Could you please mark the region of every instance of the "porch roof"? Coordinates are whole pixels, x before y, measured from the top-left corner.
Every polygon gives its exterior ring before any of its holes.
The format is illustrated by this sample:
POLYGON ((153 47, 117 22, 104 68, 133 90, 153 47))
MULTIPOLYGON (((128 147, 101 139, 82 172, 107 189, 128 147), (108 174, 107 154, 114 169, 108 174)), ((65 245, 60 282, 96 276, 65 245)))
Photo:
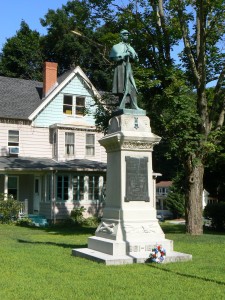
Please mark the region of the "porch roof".
POLYGON ((0 171, 46 171, 50 170, 65 171, 106 171, 106 163, 84 159, 77 159, 60 162, 56 161, 52 159, 44 158, 20 157, 0 157, 0 171))

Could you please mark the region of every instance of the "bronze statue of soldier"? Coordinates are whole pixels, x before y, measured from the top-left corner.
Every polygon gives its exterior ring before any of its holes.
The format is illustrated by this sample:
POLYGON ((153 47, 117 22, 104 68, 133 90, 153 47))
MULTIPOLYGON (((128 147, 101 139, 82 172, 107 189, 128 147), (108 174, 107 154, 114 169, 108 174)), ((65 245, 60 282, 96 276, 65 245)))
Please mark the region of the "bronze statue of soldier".
POLYGON ((110 59, 114 61, 116 64, 114 72, 113 85, 112 93, 119 97, 120 105, 120 109, 124 109, 128 101, 131 109, 139 109, 137 102, 137 93, 138 93, 132 71, 131 64, 132 62, 136 62, 139 60, 137 54, 133 48, 132 48, 128 42, 129 34, 128 30, 123 30, 120 32, 121 42, 113 46, 110 53, 110 59))

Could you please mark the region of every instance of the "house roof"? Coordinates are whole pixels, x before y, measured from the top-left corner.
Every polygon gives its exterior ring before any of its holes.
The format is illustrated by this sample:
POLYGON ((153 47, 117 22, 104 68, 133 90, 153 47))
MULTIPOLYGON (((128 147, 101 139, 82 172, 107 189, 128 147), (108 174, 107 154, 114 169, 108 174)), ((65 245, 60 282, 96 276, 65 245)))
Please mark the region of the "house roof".
POLYGON ((161 181, 157 183, 156 186, 157 187, 171 187, 172 185, 172 181, 161 181))
POLYGON ((42 93, 42 89, 43 83, 36 81, 20 79, 0 76, 0 107, 1 105, 0 113, 0 117, 4 118, 27 119, 29 116, 43 101, 41 97, 42 93))
POLYGON ((106 163, 84 159, 76 159, 62 162, 58 162, 52 159, 44 158, 20 157, 0 157, 0 171, 20 171, 24 170, 25 171, 49 171, 53 170, 64 171, 106 171, 106 163))
POLYGON ((79 66, 66 72, 57 78, 58 85, 55 88, 46 98, 42 98, 43 83, 41 82, 29 80, 14 78, 0 76, 0 118, 5 118, 33 120, 35 117, 53 98, 72 78, 78 74, 80 75, 84 82, 95 96, 100 97, 98 92, 87 77, 79 66))

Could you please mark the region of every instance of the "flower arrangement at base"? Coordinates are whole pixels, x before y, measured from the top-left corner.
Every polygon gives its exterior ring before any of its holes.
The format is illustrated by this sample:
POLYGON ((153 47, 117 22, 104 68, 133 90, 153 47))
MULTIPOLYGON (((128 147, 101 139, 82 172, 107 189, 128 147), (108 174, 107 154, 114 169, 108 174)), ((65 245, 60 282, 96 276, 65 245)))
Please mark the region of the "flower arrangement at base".
POLYGON ((166 253, 166 249, 164 248, 160 245, 156 245, 155 248, 152 249, 152 251, 149 256, 151 262, 162 263, 165 259, 166 253))

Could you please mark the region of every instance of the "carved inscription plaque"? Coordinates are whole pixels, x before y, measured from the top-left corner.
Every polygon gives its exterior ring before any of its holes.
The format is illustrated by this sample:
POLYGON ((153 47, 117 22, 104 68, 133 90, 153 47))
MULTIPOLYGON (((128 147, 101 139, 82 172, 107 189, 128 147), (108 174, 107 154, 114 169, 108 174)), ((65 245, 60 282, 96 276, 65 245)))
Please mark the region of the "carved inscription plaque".
POLYGON ((148 188, 148 168, 147 170, 148 159, 147 157, 139 158, 132 157, 128 156, 125 157, 126 163, 126 193, 125 200, 126 202, 133 201, 146 201, 146 202, 150 201, 149 197, 148 188))

